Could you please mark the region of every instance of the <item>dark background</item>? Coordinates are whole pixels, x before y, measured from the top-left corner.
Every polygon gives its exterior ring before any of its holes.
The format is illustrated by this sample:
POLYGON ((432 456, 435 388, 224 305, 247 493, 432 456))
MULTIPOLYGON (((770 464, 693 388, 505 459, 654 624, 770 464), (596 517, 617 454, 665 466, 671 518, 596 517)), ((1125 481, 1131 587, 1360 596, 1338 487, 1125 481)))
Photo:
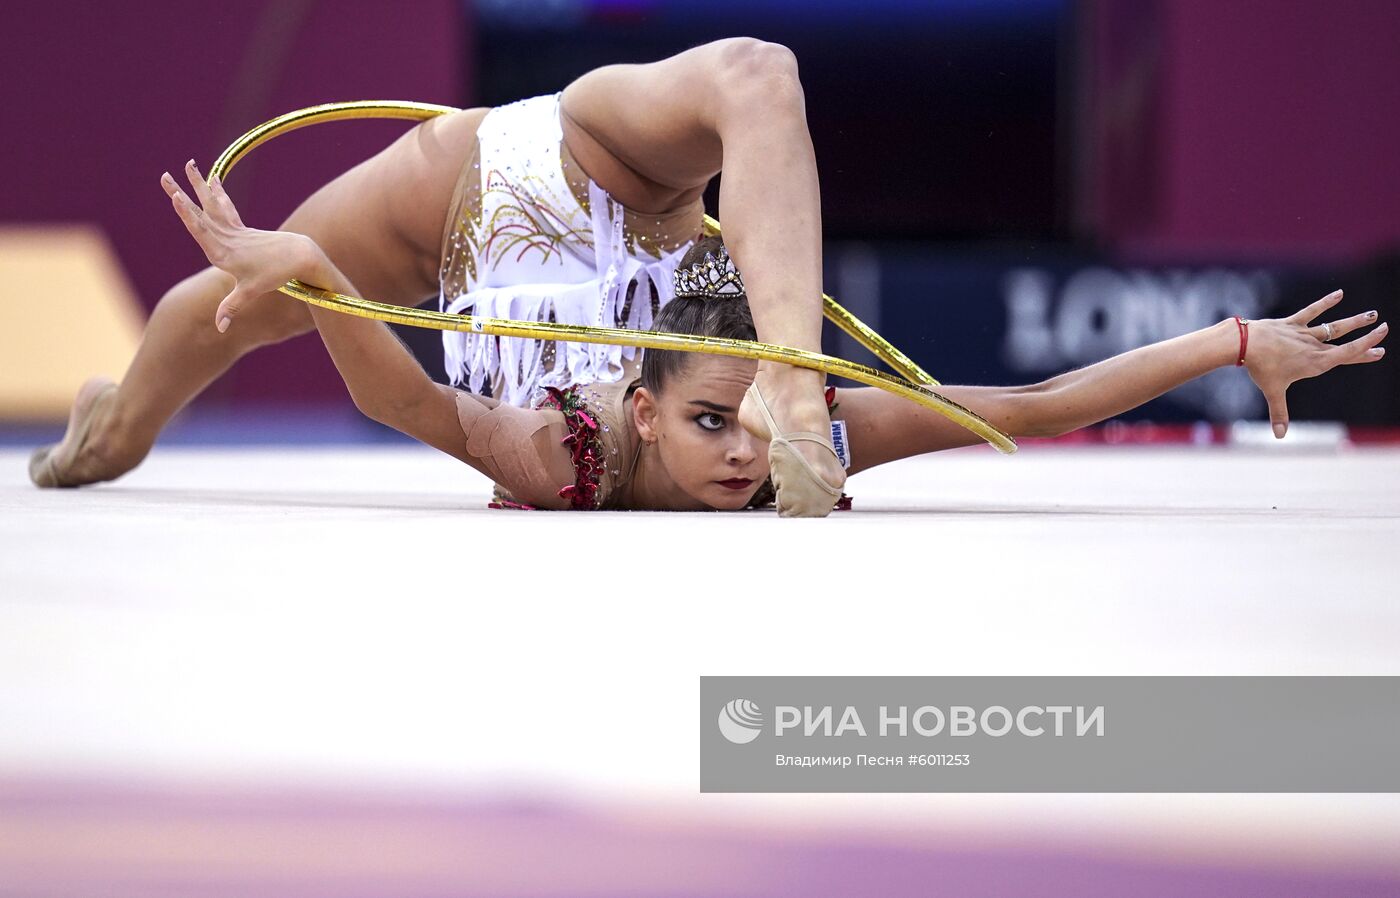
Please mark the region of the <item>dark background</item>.
MULTIPOLYGON (((7 3, 8 28, 0 31, 2 114, 0 224, 95 222, 105 230, 146 306, 204 261, 171 214, 156 179, 191 155, 209 161, 239 133, 281 112, 334 99, 413 99, 459 106, 492 105, 558 89, 597 64, 651 61, 713 38, 745 34, 785 43, 798 55, 822 183, 828 289, 945 382, 1025 383, 1233 315, 1287 314, 1341 285, 1348 293, 1337 315, 1377 308, 1396 318, 1400 236, 1400 4, 1382 0, 1289 3, 1194 0, 876 3, 645 0, 387 4, 367 2, 47 3, 7 3)), ((230 183, 250 223, 272 227, 320 184, 389 143, 404 123, 332 123, 285 137, 249 156, 230 183)), ((236 405, 351 403, 315 334, 254 353, 206 392, 194 406, 215 412, 236 405)), ((1297 384, 1289 394, 1293 417, 1400 424, 1400 370, 1390 359, 1297 384)), ((1224 421, 1263 415, 1242 371, 1223 371, 1126 417, 1224 421)), ((436 333, 403 331, 431 371, 442 372, 436 333)), ((833 336, 830 349, 860 361, 868 358, 833 336)))

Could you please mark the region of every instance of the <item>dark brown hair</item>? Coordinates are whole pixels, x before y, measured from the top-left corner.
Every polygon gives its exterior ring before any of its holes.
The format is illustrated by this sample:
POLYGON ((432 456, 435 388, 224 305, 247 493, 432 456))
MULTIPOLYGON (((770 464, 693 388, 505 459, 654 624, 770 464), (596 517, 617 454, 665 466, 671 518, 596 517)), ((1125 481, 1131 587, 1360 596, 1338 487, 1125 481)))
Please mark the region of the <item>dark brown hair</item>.
MULTIPOLYGON (((736 294, 713 298, 679 297, 671 299, 659 312, 654 323, 654 330, 676 333, 732 339, 756 340, 756 333, 746 295, 736 294)), ((680 372, 691 354, 682 351, 649 349, 644 351, 641 373, 641 384, 658 396, 667 382, 680 372)), ((719 236, 702 237, 688 252, 679 264, 679 268, 687 268, 703 260, 706 253, 718 253, 724 244, 719 236)))

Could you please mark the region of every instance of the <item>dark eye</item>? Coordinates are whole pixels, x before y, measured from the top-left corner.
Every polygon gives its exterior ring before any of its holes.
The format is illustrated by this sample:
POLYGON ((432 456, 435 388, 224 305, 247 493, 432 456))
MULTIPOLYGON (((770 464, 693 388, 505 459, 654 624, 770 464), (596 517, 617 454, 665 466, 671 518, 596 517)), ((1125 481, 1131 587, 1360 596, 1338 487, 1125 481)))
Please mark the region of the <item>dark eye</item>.
POLYGON ((702 429, 709 431, 716 431, 722 429, 725 423, 723 416, 717 413, 707 412, 696 416, 695 420, 702 429))

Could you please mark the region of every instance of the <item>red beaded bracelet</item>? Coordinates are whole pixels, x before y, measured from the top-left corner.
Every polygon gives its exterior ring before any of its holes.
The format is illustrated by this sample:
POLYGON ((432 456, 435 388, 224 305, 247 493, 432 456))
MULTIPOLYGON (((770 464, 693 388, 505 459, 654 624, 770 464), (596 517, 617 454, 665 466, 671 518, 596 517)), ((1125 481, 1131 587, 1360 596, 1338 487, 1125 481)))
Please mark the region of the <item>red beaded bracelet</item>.
POLYGON ((1248 321, 1239 316, 1235 316, 1240 333, 1241 339, 1239 357, 1235 366, 1243 366, 1245 361, 1245 357, 1248 340, 1248 331, 1247 327, 1248 321))

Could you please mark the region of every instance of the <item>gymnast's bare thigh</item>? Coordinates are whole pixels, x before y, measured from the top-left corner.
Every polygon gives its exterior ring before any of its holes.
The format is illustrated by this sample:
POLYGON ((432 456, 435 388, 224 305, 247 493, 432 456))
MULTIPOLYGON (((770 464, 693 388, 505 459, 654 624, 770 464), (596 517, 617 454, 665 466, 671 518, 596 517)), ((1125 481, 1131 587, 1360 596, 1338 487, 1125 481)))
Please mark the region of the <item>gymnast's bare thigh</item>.
MULTIPOLYGON (((303 202, 280 229, 310 235, 366 299, 414 307, 437 295, 442 233, 461 170, 474 151, 479 127, 490 107, 479 107, 442 115, 419 124, 382 151, 326 184, 303 202)), ((603 189, 643 210, 663 211, 688 191, 658 185, 638 176, 576 122, 565 116, 563 136, 577 162, 603 189)), ((259 321, 272 321, 274 333, 286 336, 308 332, 314 327, 308 308, 274 292, 258 298, 256 313, 259 321)))
MULTIPOLYGON (((422 122, 379 153, 343 173, 309 196, 279 228, 311 236, 366 299, 413 307, 436 295, 442 235, 448 209, 461 169, 472 150, 478 126, 489 109, 484 107, 458 111, 422 122)), ((304 333, 315 327, 306 306, 275 292, 259 297, 260 313, 284 319, 283 333, 304 333)))

